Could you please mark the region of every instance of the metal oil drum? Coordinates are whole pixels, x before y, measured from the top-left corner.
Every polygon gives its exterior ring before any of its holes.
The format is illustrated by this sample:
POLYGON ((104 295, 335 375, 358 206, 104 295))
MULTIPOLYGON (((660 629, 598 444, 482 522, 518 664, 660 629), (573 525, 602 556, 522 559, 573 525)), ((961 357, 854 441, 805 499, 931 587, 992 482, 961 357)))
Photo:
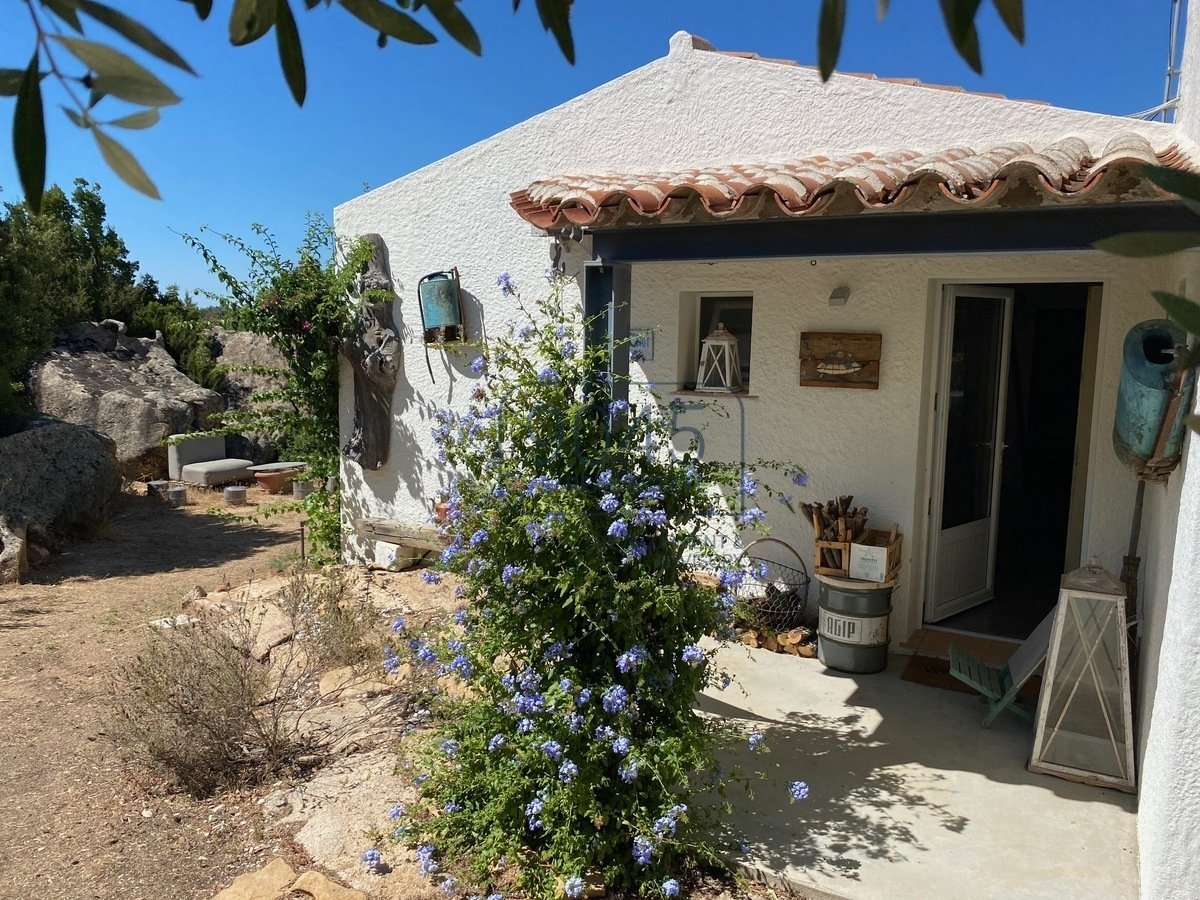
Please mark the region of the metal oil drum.
POLYGON ((889 624, 893 582, 882 584, 818 575, 818 657, 821 663, 832 669, 852 673, 876 673, 886 668, 889 642, 889 624))

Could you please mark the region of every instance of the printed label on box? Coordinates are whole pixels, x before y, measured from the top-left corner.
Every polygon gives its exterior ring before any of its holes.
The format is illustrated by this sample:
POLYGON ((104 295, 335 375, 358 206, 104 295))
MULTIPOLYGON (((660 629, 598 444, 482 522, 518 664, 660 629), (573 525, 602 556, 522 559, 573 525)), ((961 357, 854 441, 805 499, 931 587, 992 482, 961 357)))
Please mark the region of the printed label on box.
POLYGON ((861 544, 852 544, 850 550, 850 559, 848 573, 850 578, 880 583, 885 582, 887 578, 888 548, 861 544))

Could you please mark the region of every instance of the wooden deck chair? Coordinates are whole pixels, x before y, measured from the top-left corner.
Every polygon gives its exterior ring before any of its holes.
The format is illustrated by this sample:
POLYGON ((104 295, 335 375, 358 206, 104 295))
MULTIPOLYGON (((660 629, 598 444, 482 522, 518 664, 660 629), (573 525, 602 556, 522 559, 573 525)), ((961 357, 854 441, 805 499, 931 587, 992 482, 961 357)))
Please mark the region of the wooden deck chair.
POLYGON ((982 723, 982 727, 988 728, 1003 709, 1008 709, 1030 723, 1034 721, 1034 706, 1020 696, 1020 689, 1046 660, 1054 615, 1053 608, 1003 667, 995 667, 973 657, 951 644, 949 648, 951 675, 979 692, 988 703, 988 712, 982 723))

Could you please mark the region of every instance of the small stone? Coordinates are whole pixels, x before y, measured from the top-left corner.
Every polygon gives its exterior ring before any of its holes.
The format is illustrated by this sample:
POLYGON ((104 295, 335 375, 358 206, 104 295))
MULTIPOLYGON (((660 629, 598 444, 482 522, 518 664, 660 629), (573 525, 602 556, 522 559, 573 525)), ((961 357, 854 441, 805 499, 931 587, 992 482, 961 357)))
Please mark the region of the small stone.
POLYGON ((141 811, 142 818, 151 818, 153 814, 153 810, 146 808, 141 811))
POLYGON ((182 613, 174 616, 170 616, 152 620, 148 624, 153 628, 163 631, 174 629, 188 628, 196 624, 198 620, 191 616, 182 613))
MULTIPOLYGON (((315 900, 367 900, 367 894, 361 891, 342 886, 316 871, 306 871, 292 885, 292 890, 309 894, 315 900)), ((225 900, 219 896, 216 900, 225 900)))
POLYGON ((286 861, 278 857, 273 859, 264 867, 254 872, 244 874, 238 877, 227 887, 218 893, 213 900, 274 900, 288 888, 296 878, 296 873, 286 861))

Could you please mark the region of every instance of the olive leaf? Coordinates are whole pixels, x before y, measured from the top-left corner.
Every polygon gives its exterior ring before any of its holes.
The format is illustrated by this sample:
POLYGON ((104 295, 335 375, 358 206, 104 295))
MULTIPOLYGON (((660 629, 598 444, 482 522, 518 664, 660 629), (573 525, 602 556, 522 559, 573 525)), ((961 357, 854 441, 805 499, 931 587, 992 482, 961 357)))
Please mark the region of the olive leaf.
POLYGON ((125 147, 106 134, 98 126, 91 129, 104 160, 115 173, 132 188, 154 199, 161 199, 158 190, 138 161, 125 147))
POLYGON ((943 17, 953 43, 961 58, 978 74, 982 74, 982 62, 977 30, 975 24, 975 17, 982 0, 941 0, 943 17))
POLYGON ((1186 298, 1164 291, 1153 291, 1152 295, 1167 313, 1169 317, 1177 322, 1191 334, 1200 336, 1200 304, 1186 298))
POLYGON ((77 11, 79 5, 78 0, 42 0, 43 4, 49 8, 56 16, 67 24, 77 33, 82 34, 83 30, 77 11))
MULTIPOLYGON (((0 96, 15 96, 19 93, 20 86, 26 71, 22 69, 0 68, 0 96)), ((39 75, 39 79, 43 79, 50 73, 42 71, 39 75)))
POLYGON ((476 31, 467 18, 459 9, 457 0, 425 0, 424 5, 428 7, 441 26, 462 46, 477 56, 482 55, 482 47, 480 39, 476 31))
POLYGON ((1161 256, 1200 246, 1200 232, 1128 232, 1102 239, 1094 244, 1095 248, 1105 252, 1121 256, 1138 258, 1161 256))
POLYGON ((1025 27, 1023 5, 1023 0, 993 0, 993 4, 1002 22, 1016 41, 1023 44, 1025 40, 1025 27))
POLYGON ((207 19, 211 12, 212 8, 212 0, 183 0, 183 2, 189 3, 195 10, 199 19, 203 21, 207 19))
POLYGON ((845 0, 822 0, 818 25, 818 63, 822 80, 828 80, 835 68, 840 53, 845 25, 845 0))
POLYGON ((408 14, 386 5, 378 0, 339 0, 340 5, 361 21, 375 29, 380 33, 411 44, 436 44, 437 38, 408 14))
POLYGON ((94 0, 78 0, 79 9, 91 18, 102 23, 148 53, 166 62, 191 74, 196 74, 192 68, 177 52, 141 23, 118 11, 94 0))
POLYGON ((106 124, 127 129, 143 129, 151 127, 159 122, 160 118, 159 110, 155 108, 149 108, 139 112, 130 114, 110 121, 106 124))
POLYGON ((20 180, 27 204, 34 213, 39 212, 44 189, 46 160, 46 139, 43 104, 41 95, 38 53, 36 49, 24 73, 18 89, 13 124, 14 155, 20 180))
POLYGON ((96 75, 91 84, 95 91, 145 106, 163 106, 177 104, 181 100, 169 87, 150 71, 123 53, 103 44, 55 34, 54 39, 65 46, 69 51, 96 75))
POLYGON ((229 21, 229 37, 232 45, 241 46, 256 41, 265 35, 275 25, 276 0, 235 0, 229 21))
POLYGON ((89 120, 74 109, 66 106, 62 106, 63 113, 78 127, 86 129, 90 127, 89 120))
POLYGON ((536 0, 536 5, 543 27, 555 37, 561 51, 568 62, 573 65, 575 61, 575 52, 572 33, 569 18, 572 0, 536 0))
POLYGON ((306 96, 306 71, 301 42, 295 20, 288 4, 287 0, 276 0, 276 33, 279 57, 290 90, 297 104, 302 106, 306 96))

